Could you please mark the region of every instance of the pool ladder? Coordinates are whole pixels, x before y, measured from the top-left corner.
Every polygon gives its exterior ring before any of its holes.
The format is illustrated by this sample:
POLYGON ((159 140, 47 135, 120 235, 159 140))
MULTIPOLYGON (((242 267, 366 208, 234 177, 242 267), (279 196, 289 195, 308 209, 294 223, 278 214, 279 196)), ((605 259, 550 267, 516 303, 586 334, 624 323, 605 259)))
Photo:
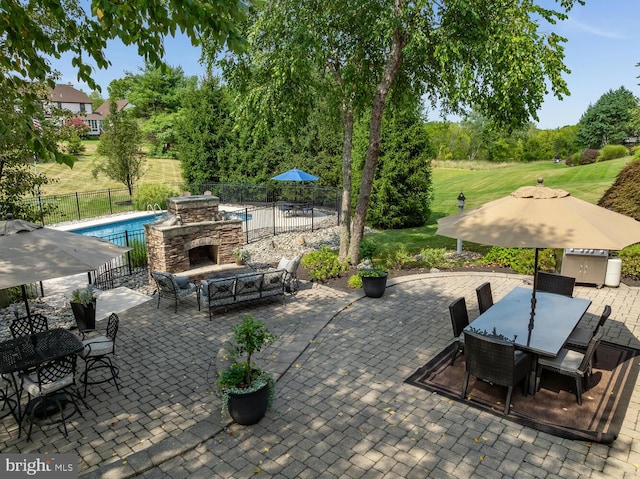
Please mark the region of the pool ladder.
POLYGON ((148 204, 147 207, 147 211, 150 211, 155 212, 157 207, 158 212, 161 213, 162 213, 162 209, 158 203, 154 203, 156 204, 148 204))

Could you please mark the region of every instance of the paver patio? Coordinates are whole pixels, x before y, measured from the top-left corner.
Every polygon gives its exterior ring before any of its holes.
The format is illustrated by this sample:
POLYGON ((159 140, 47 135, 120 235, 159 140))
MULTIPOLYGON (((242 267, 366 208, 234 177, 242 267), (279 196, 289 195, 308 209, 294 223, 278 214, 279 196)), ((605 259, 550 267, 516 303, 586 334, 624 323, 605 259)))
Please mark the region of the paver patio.
MULTIPOLYGON (((284 306, 277 300, 246 304, 215 314, 211 322, 206 311, 197 312, 195 296, 182 304, 175 315, 171 302, 147 302, 120 314, 121 326, 116 342, 121 384, 120 393, 110 383, 92 386, 87 397, 90 409, 74 419, 67 439, 53 426, 34 429, 31 442, 19 437, 12 417, 0 422, 0 447, 3 453, 78 453, 81 477, 126 478, 233 477, 344 477, 349 478, 406 477, 635 477, 640 466, 639 387, 637 383, 619 438, 610 446, 563 439, 522 426, 403 383, 406 378, 452 341, 448 305, 457 296, 466 296, 471 318, 476 318, 475 286, 489 279, 496 301, 525 278, 517 275, 477 273, 436 273, 402 277, 390 282, 384 297, 373 299, 308 284, 284 306), (280 337, 263 355, 262 364, 279 375, 275 407, 258 425, 243 427, 221 421, 220 400, 212 391, 210 366, 220 346, 231 337, 231 327, 248 313, 264 321, 280 337)), ((576 288, 575 295, 593 300, 589 312, 597 315, 607 303, 614 309, 604 339, 640 348, 640 288, 576 288)))

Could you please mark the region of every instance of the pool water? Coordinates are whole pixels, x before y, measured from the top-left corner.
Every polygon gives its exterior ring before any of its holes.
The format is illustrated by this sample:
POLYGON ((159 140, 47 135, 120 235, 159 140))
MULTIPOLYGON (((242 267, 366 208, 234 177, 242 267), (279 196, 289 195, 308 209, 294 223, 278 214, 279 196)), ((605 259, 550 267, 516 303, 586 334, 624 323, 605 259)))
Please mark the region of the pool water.
POLYGON ((154 215, 149 215, 133 218, 87 227, 70 230, 70 232, 87 236, 96 236, 102 238, 108 236, 122 234, 126 231, 130 232, 143 229, 144 224, 152 222, 158 218, 159 214, 152 214, 154 215))

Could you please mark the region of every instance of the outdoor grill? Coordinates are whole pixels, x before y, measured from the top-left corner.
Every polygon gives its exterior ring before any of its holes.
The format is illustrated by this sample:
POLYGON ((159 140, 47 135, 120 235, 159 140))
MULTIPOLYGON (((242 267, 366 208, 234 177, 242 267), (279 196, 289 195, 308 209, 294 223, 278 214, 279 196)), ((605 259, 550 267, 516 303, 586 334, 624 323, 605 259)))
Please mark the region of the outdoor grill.
POLYGON ((581 283, 594 284, 600 288, 605 282, 606 273, 609 254, 609 250, 601 249, 575 248, 566 248, 564 251, 561 272, 562 275, 569 276, 576 278, 576 283, 581 283))

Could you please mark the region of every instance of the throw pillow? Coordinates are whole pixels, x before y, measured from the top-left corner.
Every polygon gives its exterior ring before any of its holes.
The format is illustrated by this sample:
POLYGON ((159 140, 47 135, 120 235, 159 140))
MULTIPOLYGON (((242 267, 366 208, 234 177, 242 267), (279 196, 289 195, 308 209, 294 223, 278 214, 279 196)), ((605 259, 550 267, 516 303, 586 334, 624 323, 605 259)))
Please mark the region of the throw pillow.
POLYGON ((277 268, 275 269, 279 270, 283 270, 281 269, 288 270, 289 264, 291 260, 285 257, 282 257, 278 264, 277 268))
POLYGON ((182 289, 188 287, 189 283, 189 277, 185 276, 179 276, 175 275, 173 276, 178 286, 178 287, 182 289))

